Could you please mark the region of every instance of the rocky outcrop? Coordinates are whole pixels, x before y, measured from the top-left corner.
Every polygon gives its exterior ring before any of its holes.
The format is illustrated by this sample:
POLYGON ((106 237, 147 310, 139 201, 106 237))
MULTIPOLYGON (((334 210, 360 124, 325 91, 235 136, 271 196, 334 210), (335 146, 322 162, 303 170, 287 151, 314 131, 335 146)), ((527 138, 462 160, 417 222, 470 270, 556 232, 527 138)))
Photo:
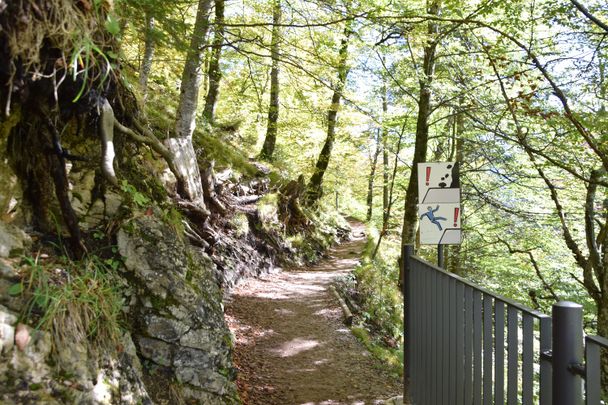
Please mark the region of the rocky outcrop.
POLYGON ((8 288, 20 280, 9 262, 0 259, 0 403, 8 405, 17 404, 131 404, 136 403, 147 404, 151 403, 143 382, 142 368, 129 332, 125 332, 120 342, 121 349, 117 352, 93 355, 85 341, 54 348, 51 333, 34 329, 18 322, 20 313, 24 312, 27 302, 20 296, 7 293, 8 288))
POLYGON ((27 248, 31 245, 31 239, 22 229, 7 223, 0 221, 0 258, 6 258, 23 254, 27 248))
MULTIPOLYGON (((151 364, 145 369, 151 381, 157 373, 170 378, 172 394, 196 403, 213 404, 238 403, 234 371, 231 360, 231 335, 224 322, 222 294, 217 281, 215 266, 206 254, 186 243, 176 229, 160 220, 161 213, 155 209, 151 215, 142 215, 126 223, 118 234, 118 246, 127 270, 126 276, 135 292, 131 305, 130 316, 134 323, 134 340, 140 356, 151 364)), ((171 400, 166 392, 155 392, 157 399, 171 400)))

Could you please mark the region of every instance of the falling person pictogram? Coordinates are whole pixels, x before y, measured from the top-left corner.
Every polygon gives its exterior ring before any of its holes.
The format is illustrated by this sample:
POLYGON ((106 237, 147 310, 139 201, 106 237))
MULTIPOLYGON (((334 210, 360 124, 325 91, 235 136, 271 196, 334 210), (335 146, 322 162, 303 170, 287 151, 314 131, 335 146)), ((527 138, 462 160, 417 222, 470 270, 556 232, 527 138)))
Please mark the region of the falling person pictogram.
POLYGON ((446 221, 447 219, 443 217, 436 217, 434 213, 439 210, 439 206, 438 204, 434 210, 432 206, 428 206, 427 209, 428 211, 420 217, 420 221, 421 220, 425 217, 426 217, 434 224, 438 227, 440 231, 443 230, 443 229, 440 222, 438 221, 446 221))

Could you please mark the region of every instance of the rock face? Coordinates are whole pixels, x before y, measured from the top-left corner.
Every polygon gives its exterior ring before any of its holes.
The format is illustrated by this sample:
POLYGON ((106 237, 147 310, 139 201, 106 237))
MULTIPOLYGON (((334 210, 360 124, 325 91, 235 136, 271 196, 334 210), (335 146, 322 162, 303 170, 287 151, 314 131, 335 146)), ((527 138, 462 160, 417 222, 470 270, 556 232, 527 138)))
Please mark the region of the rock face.
POLYGON ((17 227, 0 221, 0 258, 6 258, 19 255, 24 253, 25 249, 31 245, 31 239, 24 231, 17 227))
POLYGON ((53 348, 51 333, 34 330, 28 326, 18 323, 19 314, 26 308, 26 301, 8 295, 4 287, 12 285, 20 279, 9 262, 0 259, 0 403, 4 405, 21 404, 132 404, 152 404, 143 381, 142 368, 129 332, 124 334, 120 343, 122 350, 118 353, 106 353, 99 357, 92 355, 84 342, 53 348))
MULTIPOLYGON (((134 321, 134 340, 140 355, 154 365, 146 370, 152 382, 156 373, 168 374, 174 381, 169 391, 179 391, 179 396, 195 403, 214 404, 238 403, 234 369, 231 362, 231 335, 224 322, 222 296, 215 274, 215 267, 207 255, 186 243, 172 227, 157 219, 159 213, 155 211, 153 215, 144 215, 129 222, 118 232, 118 245, 120 254, 124 257, 127 274, 136 297, 131 306, 131 317, 134 321)), ((168 399, 162 392, 156 392, 157 400, 168 399)))

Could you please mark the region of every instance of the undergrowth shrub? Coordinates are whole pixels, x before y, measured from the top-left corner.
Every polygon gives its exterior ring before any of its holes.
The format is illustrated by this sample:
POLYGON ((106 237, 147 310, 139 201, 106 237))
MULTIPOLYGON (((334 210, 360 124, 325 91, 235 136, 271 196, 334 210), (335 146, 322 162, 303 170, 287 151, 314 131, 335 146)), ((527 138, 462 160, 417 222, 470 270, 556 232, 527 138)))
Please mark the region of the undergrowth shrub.
POLYGON ((352 330, 374 354, 389 363, 400 375, 403 371, 403 327, 404 323, 403 298, 397 286, 399 272, 397 259, 399 254, 398 243, 385 240, 374 260, 372 256, 377 241, 378 233, 375 229, 368 229, 368 238, 361 263, 354 271, 354 278, 351 282, 352 287, 356 290, 355 294, 361 306, 361 317, 362 325, 352 330))
POLYGON ((54 351, 60 347, 66 347, 78 343, 85 343, 93 355, 115 350, 120 341, 123 329, 122 322, 123 296, 121 292, 125 287, 125 283, 116 273, 120 261, 116 259, 104 259, 91 255, 80 261, 74 261, 64 258, 42 263, 38 258, 24 257, 25 273, 21 283, 14 288, 14 294, 24 294, 28 299, 28 304, 21 316, 23 322, 28 323, 37 329, 50 332, 54 351))

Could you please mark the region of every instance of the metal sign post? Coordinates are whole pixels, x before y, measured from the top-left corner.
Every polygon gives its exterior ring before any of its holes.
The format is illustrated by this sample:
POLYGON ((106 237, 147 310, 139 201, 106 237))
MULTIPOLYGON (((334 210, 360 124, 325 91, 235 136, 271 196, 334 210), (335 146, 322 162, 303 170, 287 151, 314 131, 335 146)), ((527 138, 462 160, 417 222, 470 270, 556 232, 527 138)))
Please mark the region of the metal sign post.
POLYGON ((438 266, 444 268, 444 258, 442 245, 461 243, 461 217, 459 167, 458 162, 436 162, 432 163, 418 163, 418 182, 419 194, 418 214, 420 221, 420 244, 437 245, 438 249, 438 266))

